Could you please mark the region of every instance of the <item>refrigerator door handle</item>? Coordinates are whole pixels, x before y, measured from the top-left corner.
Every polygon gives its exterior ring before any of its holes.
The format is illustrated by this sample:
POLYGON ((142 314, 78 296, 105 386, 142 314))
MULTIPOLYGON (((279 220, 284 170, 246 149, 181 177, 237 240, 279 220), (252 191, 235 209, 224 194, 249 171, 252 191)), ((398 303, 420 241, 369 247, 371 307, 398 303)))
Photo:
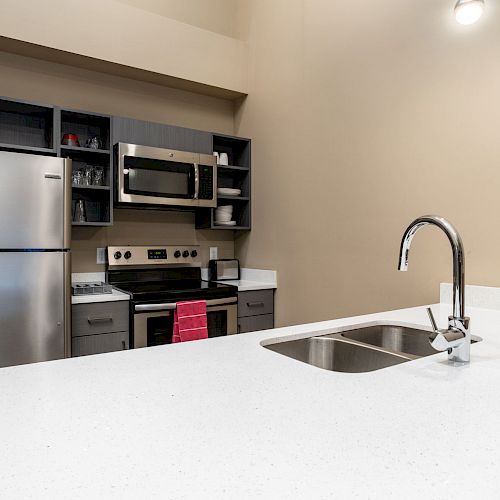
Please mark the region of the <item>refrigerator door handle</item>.
POLYGON ((67 358, 72 357, 72 298, 71 275, 71 251, 63 252, 64 272, 64 285, 63 289, 64 301, 64 323, 63 327, 64 331, 63 333, 64 337, 64 356, 67 358))

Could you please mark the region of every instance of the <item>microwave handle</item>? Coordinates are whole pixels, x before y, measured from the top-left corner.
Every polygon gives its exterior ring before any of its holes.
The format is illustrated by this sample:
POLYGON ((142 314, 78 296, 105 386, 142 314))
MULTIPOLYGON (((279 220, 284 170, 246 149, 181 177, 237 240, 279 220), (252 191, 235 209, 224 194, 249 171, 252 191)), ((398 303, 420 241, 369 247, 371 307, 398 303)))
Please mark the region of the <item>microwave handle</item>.
POLYGON ((199 165, 196 163, 194 163, 194 182, 195 186, 193 199, 198 199, 199 195, 199 165))

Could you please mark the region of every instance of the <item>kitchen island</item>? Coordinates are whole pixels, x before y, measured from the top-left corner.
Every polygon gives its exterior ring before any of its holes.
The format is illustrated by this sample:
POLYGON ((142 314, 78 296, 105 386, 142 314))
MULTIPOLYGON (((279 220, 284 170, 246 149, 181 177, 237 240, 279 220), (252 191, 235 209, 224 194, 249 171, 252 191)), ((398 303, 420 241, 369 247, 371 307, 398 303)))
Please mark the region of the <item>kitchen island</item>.
MULTIPOLYGON (((500 310, 470 308, 472 333, 484 339, 471 347, 471 365, 455 367, 448 364, 446 352, 368 373, 342 373, 323 370, 278 354, 262 347, 260 342, 278 338, 300 338, 331 331, 339 327, 378 321, 396 321, 429 328, 425 307, 407 309, 188 343, 127 351, 0 369, 0 390, 2 395, 0 481, 2 498, 15 499, 73 499, 202 498, 206 499, 435 498, 499 498, 500 433, 498 424, 500 381, 500 310)), ((450 303, 432 306, 439 324, 444 326, 451 311, 450 303)))

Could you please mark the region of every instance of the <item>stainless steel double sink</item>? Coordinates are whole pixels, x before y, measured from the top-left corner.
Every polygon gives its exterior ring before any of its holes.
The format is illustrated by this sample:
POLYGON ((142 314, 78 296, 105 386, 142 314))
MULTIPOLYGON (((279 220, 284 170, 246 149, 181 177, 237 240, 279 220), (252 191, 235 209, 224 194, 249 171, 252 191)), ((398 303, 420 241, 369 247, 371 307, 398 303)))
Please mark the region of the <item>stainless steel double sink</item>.
MULTIPOLYGON (((367 326, 351 327, 331 334, 275 343, 263 343, 263 347, 280 354, 317 367, 332 371, 355 373, 368 372, 395 365, 438 353, 429 343, 429 337, 430 331, 413 327, 394 324, 375 324, 367 326)), ((479 341, 479 337, 474 337, 472 343, 479 341)))

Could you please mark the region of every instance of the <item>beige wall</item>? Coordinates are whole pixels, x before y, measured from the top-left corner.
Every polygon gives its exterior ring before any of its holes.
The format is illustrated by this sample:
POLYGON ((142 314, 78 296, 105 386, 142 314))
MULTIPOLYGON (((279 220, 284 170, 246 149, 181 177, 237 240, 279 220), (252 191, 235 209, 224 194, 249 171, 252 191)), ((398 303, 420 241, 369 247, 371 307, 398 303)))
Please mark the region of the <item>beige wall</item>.
MULTIPOLYGON (((247 48, 243 41, 200 28, 133 5, 115 0, 87 0, 83 2, 60 0, 22 2, 15 0, 1 0, 0 36, 77 55, 79 59, 83 57, 102 60, 112 65, 134 68, 150 73, 242 93, 246 92, 247 76, 246 71, 247 48)), ((233 16, 223 13, 220 15, 222 22, 233 16)))
MULTIPOLYGON (((55 104, 68 107, 194 128, 231 134, 233 130, 233 104, 228 101, 139 82, 4 53, 0 53, 0 95, 55 104)), ((194 230, 194 214, 184 213, 123 210, 115 210, 115 225, 110 228, 73 228, 73 267, 75 272, 89 272, 103 270, 104 266, 96 265, 96 248, 121 244, 200 244, 202 248, 201 256, 205 265, 208 260, 209 246, 218 246, 222 257, 234 257, 234 245, 231 235, 224 232, 194 230)))
POLYGON ((236 37, 236 26, 237 4, 237 0, 130 0, 118 0, 119 2, 130 5, 167 17, 211 31, 231 37, 236 37))
POLYGON ((361 0, 240 0, 241 32, 247 34, 250 46, 249 97, 237 112, 236 133, 253 137, 253 231, 238 241, 236 250, 244 265, 278 269, 277 324, 283 325, 427 303, 438 300, 438 282, 451 280, 451 255, 447 239, 435 229, 424 229, 413 242, 409 273, 396 272, 397 255, 403 230, 414 217, 433 212, 448 217, 461 231, 467 254, 466 282, 500 286, 500 270, 496 249, 500 243, 500 100, 497 93, 500 86, 500 11, 495 2, 487 2, 487 15, 479 24, 468 27, 458 26, 452 17, 452 1, 419 0, 366 2, 361 0))

